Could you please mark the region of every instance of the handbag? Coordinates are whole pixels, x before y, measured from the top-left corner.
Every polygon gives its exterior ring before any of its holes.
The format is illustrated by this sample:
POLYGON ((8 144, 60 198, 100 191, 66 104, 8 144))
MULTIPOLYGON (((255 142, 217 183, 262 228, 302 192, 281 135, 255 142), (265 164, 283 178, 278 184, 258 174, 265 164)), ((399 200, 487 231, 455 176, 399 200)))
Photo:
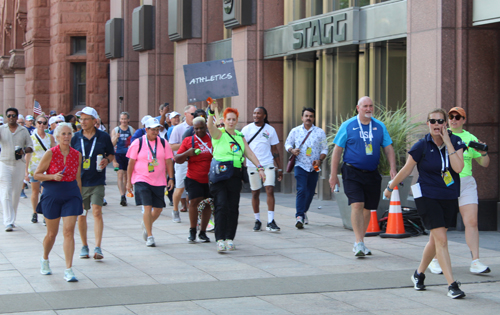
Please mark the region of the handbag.
POLYGON ((221 181, 226 180, 232 177, 234 172, 234 168, 233 161, 229 161, 223 162, 212 159, 210 166, 209 175, 209 183, 214 184, 221 181))
MULTIPOLYGON (((289 158, 287 165, 286 172, 291 173, 294 169, 295 164, 296 160, 296 157, 293 153, 289 158)), ((309 136, 311 134, 312 130, 310 130, 298 148, 300 148, 305 142, 309 136)))

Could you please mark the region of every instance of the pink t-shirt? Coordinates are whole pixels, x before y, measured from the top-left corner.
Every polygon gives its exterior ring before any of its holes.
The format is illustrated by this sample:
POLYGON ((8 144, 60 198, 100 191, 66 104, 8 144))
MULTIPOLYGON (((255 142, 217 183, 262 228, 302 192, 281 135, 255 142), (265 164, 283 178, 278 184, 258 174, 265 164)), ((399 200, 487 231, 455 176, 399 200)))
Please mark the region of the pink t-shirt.
POLYGON ((139 144, 139 139, 134 140, 130 146, 126 155, 128 158, 136 160, 135 166, 133 171, 131 180, 132 184, 139 182, 145 182, 153 186, 166 186, 166 171, 165 160, 173 158, 173 154, 170 146, 165 139, 165 147, 164 149, 158 136, 156 143, 156 156, 158 161, 158 165, 154 167, 154 172, 149 172, 147 163, 152 162, 153 158, 151 151, 148 145, 149 143, 153 152, 155 149, 155 141, 147 141, 146 136, 142 136, 142 145, 141 150, 138 154, 139 144))

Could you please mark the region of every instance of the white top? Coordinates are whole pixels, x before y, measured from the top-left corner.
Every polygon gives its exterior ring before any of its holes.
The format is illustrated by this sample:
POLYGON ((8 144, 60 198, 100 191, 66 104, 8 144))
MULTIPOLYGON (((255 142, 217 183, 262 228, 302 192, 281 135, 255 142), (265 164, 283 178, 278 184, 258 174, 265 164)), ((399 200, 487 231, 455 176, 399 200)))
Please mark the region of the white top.
MULTIPOLYGON (((33 148, 32 143, 29 132, 25 127, 18 125, 14 133, 11 133, 8 124, 3 124, 5 125, 0 126, 0 143, 2 147, 0 155, 0 161, 1 161, 9 165, 14 165, 15 161, 15 146, 18 146, 22 148, 26 148, 28 147, 33 148)), ((24 156, 21 161, 25 162, 24 156)))
MULTIPOLYGON (((274 161, 271 150, 271 146, 279 144, 279 139, 277 134, 274 128, 268 124, 266 124, 262 130, 253 140, 249 145, 250 149, 254 152, 259 161, 263 166, 268 165, 272 165, 274 161)), ((261 127, 255 125, 255 123, 251 123, 243 128, 241 132, 242 132, 247 142, 251 140, 254 135, 259 131, 261 127)), ((256 167, 248 158, 247 161, 247 167, 256 167)))
MULTIPOLYGON (((168 142, 171 144, 181 144, 182 142, 182 137, 183 135, 190 126, 186 123, 188 122, 184 122, 177 125, 176 125, 171 134, 168 142)), ((175 155, 177 151, 174 151, 174 155, 175 155)))

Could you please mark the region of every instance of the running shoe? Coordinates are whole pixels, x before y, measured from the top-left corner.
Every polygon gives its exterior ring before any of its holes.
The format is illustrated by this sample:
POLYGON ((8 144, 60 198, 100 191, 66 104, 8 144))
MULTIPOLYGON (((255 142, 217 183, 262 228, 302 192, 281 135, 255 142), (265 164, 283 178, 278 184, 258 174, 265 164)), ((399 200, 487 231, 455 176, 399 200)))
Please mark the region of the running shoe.
POLYGON ((487 266, 483 264, 478 259, 471 262, 470 271, 472 273, 478 274, 483 273, 487 273, 491 272, 490 268, 487 266))
POLYGON ((458 299, 462 298, 466 296, 464 292, 459 288, 461 284, 460 282, 455 281, 448 287, 448 291, 447 295, 453 299, 458 299))
POLYGON ((255 223, 253 230, 255 232, 261 231, 261 226, 262 224, 260 220, 256 220, 255 223))
POLYGON ((89 258, 89 247, 87 246, 82 246, 81 252, 80 253, 80 257, 81 259, 88 258, 89 258))
POLYGON ((141 222, 142 232, 143 232, 142 234, 144 241, 147 241, 148 236, 147 232, 145 228, 144 221, 141 222))
POLYGON ((365 252, 366 249, 363 242, 358 242, 360 243, 355 243, 353 247, 353 251, 356 257, 362 257, 366 255, 365 252))
POLYGON ((213 232, 215 228, 215 225, 212 217, 209 221, 208 225, 207 226, 207 230, 205 231, 209 232, 213 232))
POLYGON ((232 251, 236 249, 234 244, 233 241, 234 240, 226 239, 226 246, 227 250, 232 251))
POLYGON ((371 249, 370 251, 364 244, 363 242, 364 251, 365 255, 372 255, 371 249))
POLYGON ((425 274, 423 273, 418 274, 418 272, 416 269, 414 273, 411 277, 411 279, 414 284, 414 289, 419 291, 421 290, 425 290, 424 279, 425 281, 425 274))
POLYGON ((44 217, 43 221, 43 225, 46 226, 46 222, 44 217))
POLYGON ((37 223, 38 221, 37 217, 37 213, 33 213, 31 221, 33 223, 37 223))
POLYGON ((28 198, 24 191, 24 189, 21 191, 20 198, 27 199, 28 198))
POLYGON ((268 223, 266 229, 267 231, 276 232, 280 231, 280 229, 277 225, 275 221, 273 220, 272 222, 268 223))
POLYGON ((40 260, 41 266, 40 273, 44 275, 50 275, 52 274, 49 263, 49 260, 44 260, 43 257, 40 260))
POLYGON ((94 252, 94 259, 99 260, 103 259, 104 258, 100 247, 95 247, 94 252))
POLYGON ((217 243, 217 250, 218 252, 222 252, 227 250, 225 242, 222 240, 218 240, 217 243))
POLYGON ((12 232, 14 227, 12 224, 10 224, 6 226, 5 231, 8 232, 12 232))
POLYGON ((303 229, 304 221, 303 223, 303 218, 301 216, 297 216, 296 221, 296 225, 295 225, 297 229, 303 229))
POLYGON ((441 268, 437 259, 434 258, 429 265, 428 268, 431 272, 431 273, 436 274, 441 274, 443 273, 441 268))
POLYGON ((181 223, 181 219, 180 216, 179 211, 172 211, 172 221, 176 223, 181 223))
POLYGON ((125 195, 122 195, 121 198, 120 205, 123 206, 127 206, 127 200, 125 195))
POLYGON ((108 203, 107 203, 106 199, 103 199, 103 206, 107 206, 108 203))
POLYGON ((304 224, 307 224, 305 225, 309 224, 309 222, 308 218, 307 213, 304 213, 304 224))
POLYGON ((198 237, 199 241, 205 243, 211 242, 210 241, 210 240, 206 234, 205 231, 200 231, 198 237))
POLYGON ((169 203, 169 206, 173 206, 173 202, 171 200, 169 203))
POLYGON ((155 247, 156 245, 155 246, 155 241, 153 236, 149 236, 147 237, 146 246, 149 247, 155 247))
POLYGON ((189 235, 187 239, 189 243, 194 243, 192 244, 196 243, 196 228, 190 228, 189 231, 189 235))
POLYGON ((64 275, 64 279, 68 282, 77 282, 78 280, 75 275, 71 268, 67 269, 66 268, 64 275))

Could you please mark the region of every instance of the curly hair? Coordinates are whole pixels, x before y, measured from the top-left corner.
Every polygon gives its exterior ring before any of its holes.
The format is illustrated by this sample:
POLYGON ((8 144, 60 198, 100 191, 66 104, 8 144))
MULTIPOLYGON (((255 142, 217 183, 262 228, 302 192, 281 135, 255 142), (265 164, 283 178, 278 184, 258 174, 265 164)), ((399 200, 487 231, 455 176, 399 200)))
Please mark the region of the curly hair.
POLYGON ((239 113, 237 109, 231 108, 226 108, 224 111, 223 116, 225 120, 227 115, 227 114, 232 113, 234 113, 238 119, 239 115, 239 113))

